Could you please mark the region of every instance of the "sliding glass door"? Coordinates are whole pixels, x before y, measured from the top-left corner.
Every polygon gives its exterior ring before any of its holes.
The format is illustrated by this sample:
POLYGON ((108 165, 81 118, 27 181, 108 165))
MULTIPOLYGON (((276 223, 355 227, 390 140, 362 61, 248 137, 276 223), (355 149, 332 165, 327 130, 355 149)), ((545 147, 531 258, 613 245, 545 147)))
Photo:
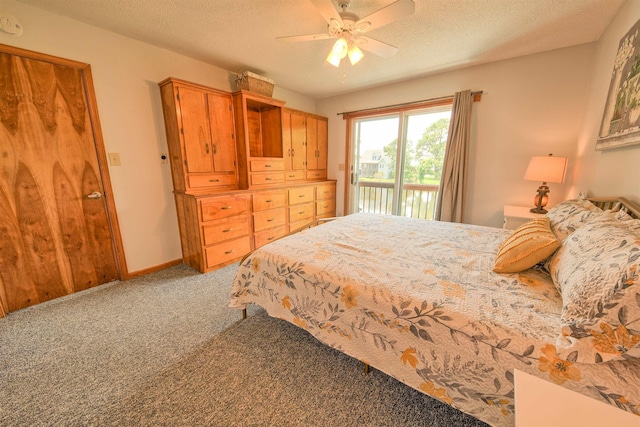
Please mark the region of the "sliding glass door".
POLYGON ((392 114, 358 118, 354 119, 352 123, 351 148, 349 213, 365 212, 396 215, 427 219, 433 219, 436 200, 441 175, 450 115, 450 105, 442 107, 397 112, 392 114))

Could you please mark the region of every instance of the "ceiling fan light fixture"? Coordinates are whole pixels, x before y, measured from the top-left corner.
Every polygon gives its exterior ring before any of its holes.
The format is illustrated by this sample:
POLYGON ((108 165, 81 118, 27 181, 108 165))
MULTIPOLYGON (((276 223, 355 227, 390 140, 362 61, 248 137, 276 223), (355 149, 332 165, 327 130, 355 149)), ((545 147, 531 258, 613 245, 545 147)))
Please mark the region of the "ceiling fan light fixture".
POLYGON ((326 59, 326 63, 327 62, 335 67, 339 67, 340 63, 342 58, 341 58, 333 52, 333 49, 329 54, 326 59))
POLYGON ((337 55, 340 59, 344 58, 347 56, 348 48, 348 43, 346 39, 344 37, 340 37, 334 44, 332 50, 332 54, 333 54, 337 55))
POLYGON ((351 64, 354 65, 362 59, 364 55, 362 51, 354 44, 352 44, 348 51, 348 56, 351 64))

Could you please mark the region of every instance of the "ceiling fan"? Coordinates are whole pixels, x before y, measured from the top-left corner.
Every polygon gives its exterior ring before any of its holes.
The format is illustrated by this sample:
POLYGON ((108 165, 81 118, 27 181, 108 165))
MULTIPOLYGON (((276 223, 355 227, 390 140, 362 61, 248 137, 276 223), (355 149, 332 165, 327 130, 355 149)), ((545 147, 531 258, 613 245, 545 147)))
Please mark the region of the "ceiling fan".
POLYGON ((335 0, 340 10, 336 10, 332 0, 310 0, 328 24, 326 33, 283 37, 278 37, 277 40, 285 42, 294 42, 320 40, 337 38, 325 61, 338 68, 342 59, 348 55, 351 64, 355 65, 364 55, 361 48, 384 58, 392 57, 399 48, 364 35, 365 33, 414 13, 415 5, 413 0, 398 0, 362 18, 354 13, 346 11, 352 0, 335 0))

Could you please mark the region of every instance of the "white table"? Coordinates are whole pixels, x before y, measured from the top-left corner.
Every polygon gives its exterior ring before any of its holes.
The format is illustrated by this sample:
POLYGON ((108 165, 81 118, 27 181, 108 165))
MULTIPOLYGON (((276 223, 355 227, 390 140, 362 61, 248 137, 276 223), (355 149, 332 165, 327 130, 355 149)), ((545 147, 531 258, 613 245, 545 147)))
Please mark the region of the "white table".
POLYGON ((570 390, 556 384, 515 369, 515 413, 516 427, 606 427, 610 426, 621 427, 640 427, 640 417, 584 395, 570 390))
POLYGON ((503 228, 513 230, 517 228, 521 225, 533 219, 542 217, 545 214, 539 214, 530 212, 531 207, 516 206, 508 205, 504 205, 504 213, 503 228))

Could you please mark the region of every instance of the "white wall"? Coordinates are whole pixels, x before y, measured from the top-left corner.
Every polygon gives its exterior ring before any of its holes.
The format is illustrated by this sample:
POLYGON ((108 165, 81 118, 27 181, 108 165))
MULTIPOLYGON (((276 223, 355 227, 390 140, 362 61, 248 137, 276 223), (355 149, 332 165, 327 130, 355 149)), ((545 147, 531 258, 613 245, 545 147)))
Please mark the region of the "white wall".
MULTIPOLYGON (((122 165, 109 168, 129 273, 182 258, 169 164, 160 164, 160 153, 167 152, 167 148, 158 83, 169 76, 176 77, 228 91, 235 90, 230 72, 189 58, 88 25, 10 0, 6 0, 0 5, 2 11, 16 17, 23 26, 24 34, 18 38, 0 31, 0 43, 87 63, 91 65, 101 125, 107 152, 120 152, 122 165)), ((287 101, 287 106, 315 113, 315 100, 275 86, 274 97, 287 101)))
POLYGON ((573 193, 583 189, 595 196, 623 196, 640 203, 640 145, 604 151, 595 151, 595 145, 599 131, 611 78, 615 56, 621 39, 640 18, 640 1, 628 0, 620 9, 598 42, 595 57, 595 64, 583 126, 576 152, 577 164, 574 175, 574 184, 573 193))
MULTIPOLYGON (((465 214, 465 222, 493 226, 501 226, 503 205, 508 204, 531 206, 539 183, 524 181, 523 176, 531 156, 550 154, 569 157, 569 174, 575 165, 575 149, 580 133, 590 80, 595 48, 593 43, 487 64, 317 101, 317 113, 329 117, 329 178, 338 178, 338 214, 343 213, 343 199, 344 173, 338 171, 339 164, 344 163, 346 123, 337 113, 342 112, 451 95, 457 91, 468 89, 484 91, 481 102, 473 104, 473 113, 468 204, 465 214)), ((563 200, 571 183, 551 184, 550 206, 563 200)))

